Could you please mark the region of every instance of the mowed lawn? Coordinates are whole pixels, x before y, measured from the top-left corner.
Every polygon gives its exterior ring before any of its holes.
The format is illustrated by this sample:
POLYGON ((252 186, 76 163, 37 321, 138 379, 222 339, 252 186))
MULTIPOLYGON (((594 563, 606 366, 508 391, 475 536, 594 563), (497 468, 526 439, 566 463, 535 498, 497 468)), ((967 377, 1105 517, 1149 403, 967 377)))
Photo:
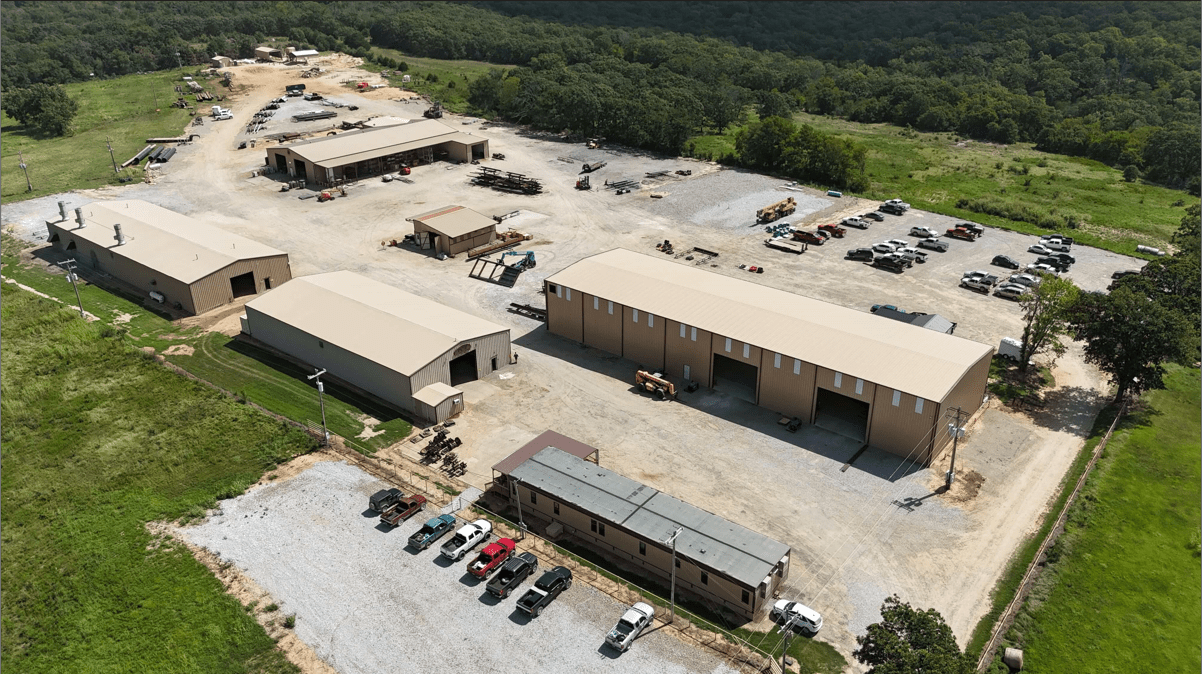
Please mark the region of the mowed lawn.
MULTIPOLYGON (((513 66, 497 65, 478 61, 460 60, 445 60, 408 56, 397 50, 386 48, 373 47, 372 52, 404 62, 410 67, 408 71, 400 72, 388 78, 393 85, 416 91, 442 103, 449 111, 466 114, 470 107, 467 101, 469 82, 492 69, 504 70, 513 66), (410 75, 410 83, 402 82, 404 75, 410 75), (430 75, 435 75, 436 81, 431 81, 430 75)), ((383 68, 374 62, 369 66, 373 71, 383 68)))
MULTIPOLYGON (((868 149, 866 171, 872 187, 865 197, 882 199, 899 197, 918 208, 1036 235, 1050 232, 1035 225, 958 207, 960 199, 977 200, 1014 207, 1028 207, 1042 213, 1080 216, 1084 221, 1078 228, 1065 231, 1081 243, 1135 256, 1137 244, 1164 248, 1179 224, 1186 207, 1200 200, 1186 193, 1140 182, 1126 183, 1120 171, 1091 160, 1036 151, 1030 143, 999 145, 959 139, 953 133, 922 133, 884 124, 866 124, 800 113, 794 119, 829 134, 853 140, 868 149)), ((734 151, 734 138, 740 127, 732 127, 723 134, 693 137, 694 154, 705 153, 717 157, 734 151)))
POLYGON ((1060 567, 1056 582, 1044 602, 1031 611, 1030 622, 1023 627, 1026 673, 1136 673, 1198 672, 1202 666, 1199 633, 1202 628, 1202 581, 1199 552, 1202 490, 1200 486, 1200 371, 1176 367, 1168 378, 1168 390, 1147 393, 1148 413, 1133 415, 1134 423, 1115 435, 1105 452, 1114 459, 1093 480, 1084 509, 1069 520, 1086 521, 1060 567))
MULTIPOLYGON (((84 281, 79 284, 80 296, 85 309, 124 333, 127 340, 137 348, 152 348, 160 354, 176 347, 166 358, 172 363, 201 378, 275 413, 298 422, 321 423, 321 412, 315 384, 306 378, 312 373, 239 340, 217 333, 202 333, 198 328, 182 328, 148 309, 133 298, 124 297, 84 281)), ((356 449, 368 453, 407 437, 412 426, 388 407, 335 384, 327 383, 325 397, 326 416, 329 430, 351 440, 356 449), (369 418, 379 422, 368 427, 364 422, 369 418)), ((38 264, 20 261, 20 251, 28 244, 4 233, 1 261, 4 276, 62 301, 62 306, 77 306, 74 291, 64 275, 49 273, 38 264)))
POLYGON ((4 327, 2 426, 0 583, 3 626, 0 650, 6 669, 15 672, 295 672, 273 641, 212 574, 175 541, 154 541, 144 524, 194 514, 240 492, 278 464, 315 447, 309 436, 167 369, 130 345, 113 326, 86 322, 52 302, 3 283, 0 310, 4 327))
MULTIPOLYGON (((0 202, 6 203, 78 189, 84 189, 119 183, 107 145, 111 139, 115 161, 118 166, 145 147, 147 138, 180 135, 192 118, 187 111, 169 106, 180 94, 173 90, 184 74, 195 75, 196 67, 186 71, 168 71, 62 85, 69 96, 80 104, 72 135, 55 138, 37 138, 29 135, 23 127, 6 115, 0 117, 0 202), (30 192, 20 164, 22 153, 34 190, 30 192)), ((144 178, 143 165, 123 170, 123 174, 138 182, 144 178)), ((214 80, 199 82, 215 95, 226 90, 214 80)), ((194 106, 205 106, 188 95, 187 100, 194 106)))

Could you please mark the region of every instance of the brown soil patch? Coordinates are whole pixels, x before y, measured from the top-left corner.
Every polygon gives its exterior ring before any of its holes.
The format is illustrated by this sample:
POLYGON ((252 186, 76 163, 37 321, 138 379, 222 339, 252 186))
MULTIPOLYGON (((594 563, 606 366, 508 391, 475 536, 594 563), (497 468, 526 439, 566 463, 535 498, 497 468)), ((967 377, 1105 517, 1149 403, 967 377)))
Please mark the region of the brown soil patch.
POLYGON ((968 470, 957 473, 951 489, 942 496, 948 500, 958 503, 965 503, 972 500, 978 495, 986 479, 975 470, 968 470))
POLYGON ((163 355, 171 356, 172 355, 181 355, 190 356, 194 354, 195 348, 189 345, 179 344, 170 347, 163 352, 163 355))

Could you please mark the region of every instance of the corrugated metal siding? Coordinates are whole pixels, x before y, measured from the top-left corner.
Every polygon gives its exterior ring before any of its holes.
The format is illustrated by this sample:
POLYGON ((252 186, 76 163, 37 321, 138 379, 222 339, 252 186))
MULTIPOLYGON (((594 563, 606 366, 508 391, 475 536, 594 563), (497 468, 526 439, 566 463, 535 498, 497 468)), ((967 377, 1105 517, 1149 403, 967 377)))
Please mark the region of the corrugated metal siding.
MULTIPOLYGON (((622 356, 645 367, 658 370, 664 367, 664 343, 666 322, 664 318, 626 307, 623 307, 622 320, 622 356), (635 319, 635 311, 637 311, 637 323, 635 319)), ((615 314, 618 309, 615 304, 615 314)))
POLYGON ((461 253, 476 247, 489 243, 495 239, 495 226, 484 228, 471 233, 464 239, 456 241, 423 222, 419 220, 413 220, 414 233, 425 232, 430 232, 436 243, 436 252, 444 252, 452 255, 461 253))
POLYGON ((714 333, 712 340, 712 353, 725 356, 754 366, 759 367, 761 359, 761 351, 760 347, 748 344, 748 355, 744 357, 744 342, 740 342, 739 340, 731 339, 731 347, 730 352, 726 351, 726 336, 714 333))
POLYGON ((893 406, 894 389, 878 386, 872 407, 869 436, 870 444, 893 454, 926 463, 929 456, 929 449, 934 437, 934 426, 940 406, 932 401, 924 401, 922 413, 915 413, 917 397, 903 392, 899 394, 899 406, 893 406))
POLYGON ((609 313, 610 302, 605 299, 582 293, 583 301, 583 342, 587 345, 621 357, 623 341, 622 336, 623 328, 622 319, 624 307, 613 302, 613 314, 609 313), (597 308, 593 309, 595 301, 597 308))
MULTIPOLYGON (((958 406, 968 415, 972 415, 980 407, 985 394, 988 378, 990 364, 992 360, 992 351, 972 366, 962 379, 953 389, 945 401, 943 408, 958 406)), ((935 448, 932 456, 932 460, 939 457, 946 448, 950 446, 951 438, 947 430, 946 424, 940 424, 936 438, 935 448)))
POLYGON ((824 388, 851 398, 872 404, 876 386, 876 384, 864 380, 860 395, 856 393, 856 378, 843 373, 841 379, 841 385, 837 388, 834 382, 836 373, 826 368, 816 367, 816 387, 824 388))
POLYGON ((781 354, 780 368, 775 367, 776 353, 763 349, 760 370, 760 387, 759 404, 764 407, 790 417, 796 416, 809 423, 814 389, 816 368, 813 364, 801 361, 799 374, 794 374, 795 359, 781 354))
POLYGON ((48 228, 52 235, 57 232, 60 240, 54 243, 55 248, 74 258, 79 265, 114 277, 142 291, 148 296, 151 290, 158 292, 165 296, 167 304, 180 303, 187 312, 198 313, 193 302, 191 290, 188 285, 120 255, 120 247, 115 245, 112 249, 72 236, 70 230, 51 225, 48 228), (66 250, 73 241, 77 247, 73 250, 66 250))
POLYGON ((462 412, 464 407, 463 396, 459 395, 448 399, 438 405, 435 415, 434 422, 440 423, 462 412))
POLYGON ((450 386, 450 361, 454 359, 454 353, 465 344, 469 344, 475 351, 478 376, 482 378, 492 372, 491 359, 496 356, 498 370, 509 364, 510 354, 510 340, 508 330, 464 342, 447 351, 413 374, 411 381, 410 395, 432 384, 440 382, 450 386))
POLYGON ((196 313, 203 313, 215 307, 231 302, 235 299, 230 284, 230 278, 249 272, 253 272, 256 286, 256 294, 266 291, 265 278, 271 278, 272 289, 291 279, 290 267, 287 254, 273 257, 239 261, 192 284, 191 291, 196 313))
POLYGON ((546 301, 548 328, 550 332, 575 341, 582 341, 582 325, 583 293, 572 292, 570 302, 567 298, 569 294, 565 286, 556 286, 561 288, 562 298, 550 289, 553 284, 547 284, 546 301))
POLYGON ((710 382, 711 352, 711 333, 696 328, 696 341, 692 341, 693 327, 685 325, 685 338, 680 337, 680 323, 666 319, 665 337, 666 343, 665 364, 666 372, 669 376, 684 377, 684 367, 689 365, 690 373, 688 378, 707 386, 710 382))
POLYGON ((313 366, 327 369, 333 376, 359 387, 404 410, 416 413, 409 382, 405 376, 339 347, 329 344, 322 344, 316 337, 246 306, 246 316, 252 337, 313 366))

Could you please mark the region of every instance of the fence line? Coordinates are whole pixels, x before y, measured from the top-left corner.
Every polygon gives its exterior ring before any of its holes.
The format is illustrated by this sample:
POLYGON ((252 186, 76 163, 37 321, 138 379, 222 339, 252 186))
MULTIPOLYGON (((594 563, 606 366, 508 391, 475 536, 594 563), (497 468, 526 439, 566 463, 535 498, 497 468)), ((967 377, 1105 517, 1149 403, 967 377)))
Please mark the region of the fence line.
POLYGON ((1033 580, 1040 561, 1060 534, 1071 508, 1102 453, 1127 408, 1127 402, 1124 402, 1101 440, 1095 448, 1090 459, 1060 512, 1054 525, 1048 532, 1027 568, 1014 596, 995 623, 990 638, 982 652, 977 664, 977 671, 982 672, 991 664, 1001 638, 1021 606, 1033 580))

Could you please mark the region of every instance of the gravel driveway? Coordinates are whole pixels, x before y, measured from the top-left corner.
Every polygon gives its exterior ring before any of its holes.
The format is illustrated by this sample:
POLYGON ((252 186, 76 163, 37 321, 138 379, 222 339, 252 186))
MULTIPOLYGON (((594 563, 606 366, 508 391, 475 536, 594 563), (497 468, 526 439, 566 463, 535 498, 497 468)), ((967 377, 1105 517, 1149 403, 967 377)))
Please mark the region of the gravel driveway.
POLYGON ((577 582, 533 621, 515 609, 517 593, 500 603, 485 592, 484 585, 465 573, 466 562, 447 563, 434 548, 418 553, 406 547, 407 537, 434 513, 421 513, 392 531, 380 530, 376 514, 366 510, 367 496, 386 485, 356 468, 341 462, 321 462, 292 480, 259 488, 222 504, 222 510, 203 524, 182 530, 192 543, 207 548, 238 567, 271 594, 286 614, 297 614, 296 634, 342 674, 374 674, 387 671, 493 672, 518 669, 524 673, 651 672, 735 672, 717 658, 657 630, 643 635, 629 652, 620 655, 602 643, 624 606, 582 582, 577 582))

